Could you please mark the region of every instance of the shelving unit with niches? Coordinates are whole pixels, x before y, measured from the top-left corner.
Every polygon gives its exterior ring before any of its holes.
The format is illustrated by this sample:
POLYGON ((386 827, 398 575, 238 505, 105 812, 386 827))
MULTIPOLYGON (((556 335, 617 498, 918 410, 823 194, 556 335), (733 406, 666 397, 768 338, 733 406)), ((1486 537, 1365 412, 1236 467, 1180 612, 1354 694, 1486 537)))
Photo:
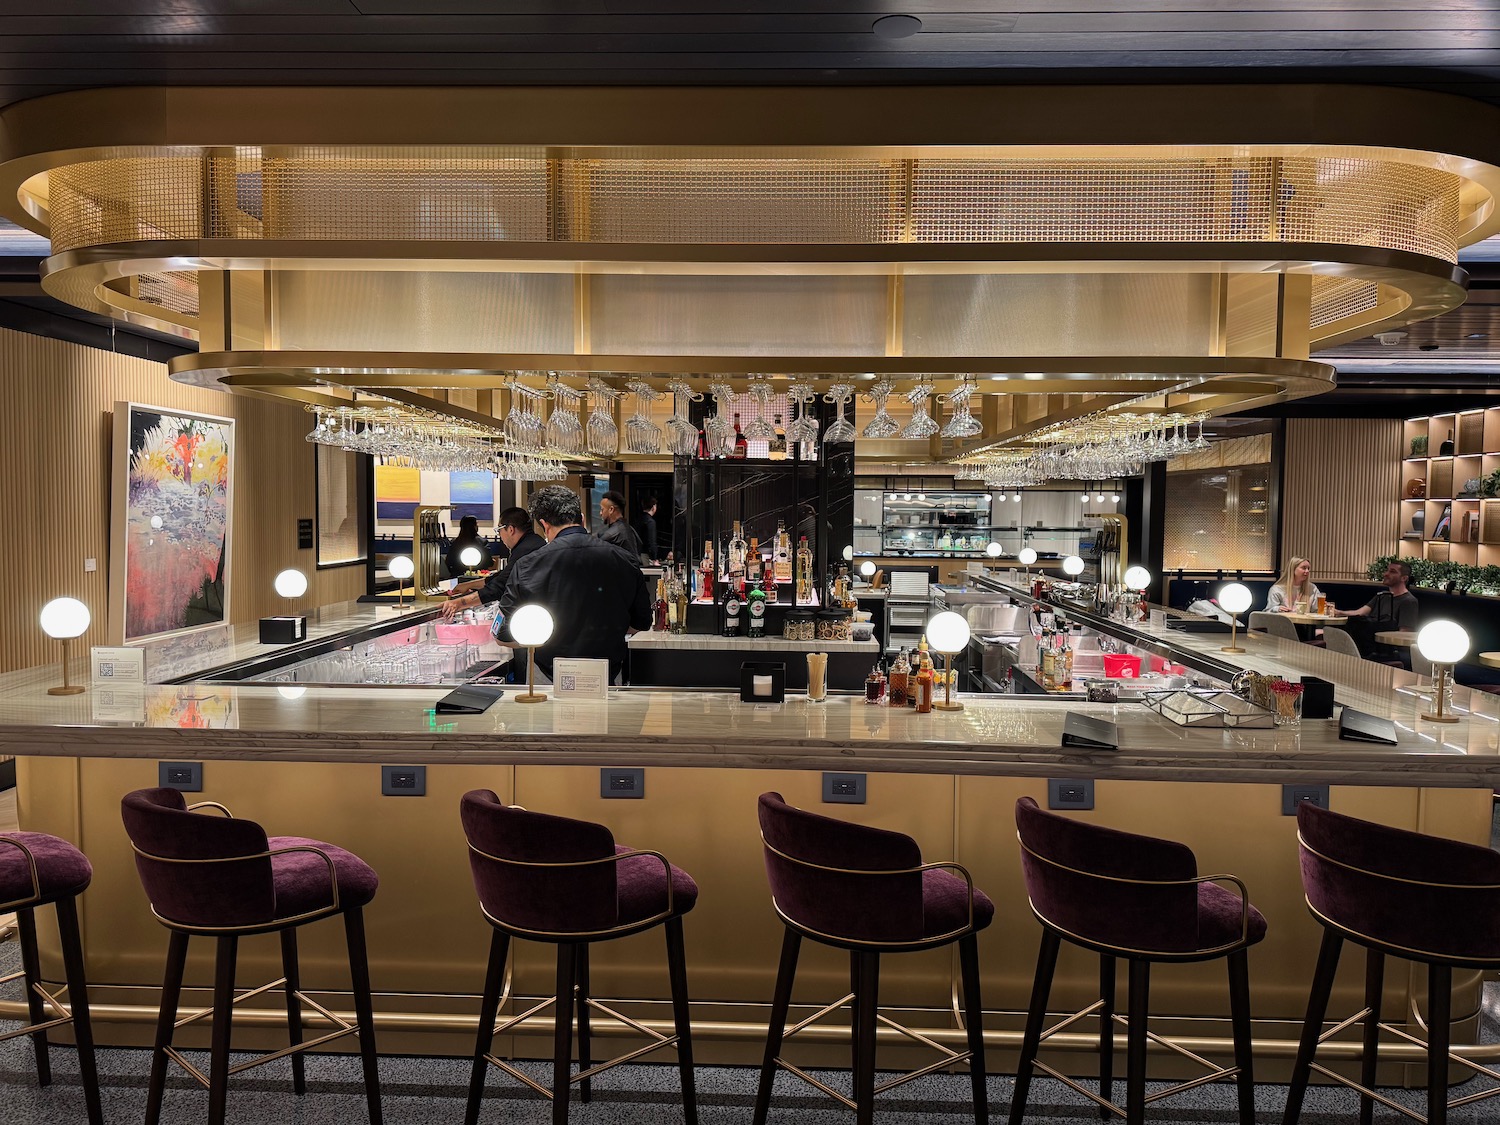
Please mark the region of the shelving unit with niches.
POLYGON ((1474 565, 1500 564, 1500 496, 1483 496, 1484 480, 1500 469, 1500 407, 1409 419, 1403 425, 1400 515, 1398 553, 1474 565))

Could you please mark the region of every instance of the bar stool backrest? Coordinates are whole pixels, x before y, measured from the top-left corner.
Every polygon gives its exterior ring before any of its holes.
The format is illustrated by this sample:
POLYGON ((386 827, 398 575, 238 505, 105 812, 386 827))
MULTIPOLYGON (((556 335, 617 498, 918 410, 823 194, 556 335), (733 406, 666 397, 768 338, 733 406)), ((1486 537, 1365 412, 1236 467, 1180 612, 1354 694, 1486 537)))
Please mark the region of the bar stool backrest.
POLYGON ((1298 837, 1303 882, 1308 904, 1314 912, 1344 931, 1391 950, 1430 960, 1500 962, 1500 855, 1488 848, 1376 824, 1305 803, 1298 808, 1298 837))
POLYGON ((1126 953, 1183 953, 1199 948, 1197 867, 1194 853, 1182 844, 1094 825, 1042 810, 1031 797, 1022 797, 1015 805, 1024 880, 1032 909, 1043 922, 1066 935, 1126 953))
POLYGON ((792 807, 778 792, 767 792, 759 798, 759 815, 768 878, 776 907, 787 920, 812 934, 850 942, 899 944, 919 941, 924 937, 923 880, 920 849, 911 836, 847 822, 792 807))
POLYGON ((227 929, 268 923, 276 917, 276 902, 267 834, 257 822, 189 811, 180 790, 154 787, 129 793, 122 800, 123 823, 134 848, 138 874, 154 911, 165 921, 188 927, 227 929))
POLYGON ((491 790, 474 790, 461 799, 461 820, 468 843, 472 874, 481 906, 490 918, 508 928, 538 934, 577 934, 605 932, 616 924, 619 911, 614 836, 604 825, 506 806, 491 790))

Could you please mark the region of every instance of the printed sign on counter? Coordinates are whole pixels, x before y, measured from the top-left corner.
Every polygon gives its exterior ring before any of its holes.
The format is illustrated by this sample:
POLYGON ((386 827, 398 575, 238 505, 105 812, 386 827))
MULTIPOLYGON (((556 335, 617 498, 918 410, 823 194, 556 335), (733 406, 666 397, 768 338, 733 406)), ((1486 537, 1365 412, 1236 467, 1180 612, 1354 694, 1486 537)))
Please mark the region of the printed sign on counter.
POLYGON ((553 672, 554 696, 560 699, 606 701, 609 683, 609 661, 597 659, 571 659, 564 658, 554 660, 553 672))
POLYGON ((93 646, 91 650, 91 680, 94 685, 142 685, 145 679, 144 668, 144 652, 141 648, 93 646))

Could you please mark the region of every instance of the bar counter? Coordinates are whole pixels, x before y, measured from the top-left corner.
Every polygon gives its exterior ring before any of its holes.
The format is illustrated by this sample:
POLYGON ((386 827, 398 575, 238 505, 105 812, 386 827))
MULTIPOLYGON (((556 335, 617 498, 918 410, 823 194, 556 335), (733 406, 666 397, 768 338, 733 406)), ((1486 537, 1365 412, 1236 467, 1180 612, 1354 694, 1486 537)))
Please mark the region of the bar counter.
MULTIPOLYGON (((442 688, 255 685, 224 680, 235 659, 254 654, 247 627, 211 646, 214 672, 204 681, 46 696, 56 666, 0 676, 0 752, 17 753, 21 826, 70 838, 92 858, 96 878, 83 899, 83 931, 100 1042, 149 1042, 166 941, 142 894, 118 810, 124 792, 158 784, 158 760, 204 761, 203 800, 219 801, 273 833, 311 836, 351 848, 380 873, 381 890, 366 913, 382 1051, 463 1055, 470 1047, 489 933, 475 902, 457 810, 461 793, 481 786, 525 807, 606 823, 624 845, 659 850, 695 875, 703 894, 686 923, 690 986, 704 1061, 757 1061, 774 981, 781 929, 768 901, 755 796, 773 788, 799 806, 913 835, 927 860, 957 860, 998 904, 997 922, 980 937, 981 972, 994 1071, 1012 1066, 1039 933, 1023 893, 1011 808, 1022 794, 1046 802, 1048 777, 1092 779, 1095 810, 1076 814, 1116 827, 1179 839, 1196 849, 1200 872, 1235 872, 1270 922, 1270 937, 1251 954, 1252 996, 1266 1081, 1292 1050, 1321 933, 1302 903, 1293 818, 1282 815, 1282 782, 1331 783, 1333 808, 1398 826, 1487 843, 1492 789, 1500 783, 1500 699, 1459 690, 1460 723, 1436 729, 1416 720, 1425 705, 1416 676, 1284 641, 1252 639, 1238 661, 1337 680, 1341 700, 1397 721, 1398 746, 1339 742, 1333 723, 1305 720, 1300 730, 1183 730, 1140 707, 1005 696, 964 698, 963 712, 920 715, 837 694, 819 706, 794 693, 784 705, 748 705, 723 692, 614 689, 607 702, 519 704, 509 695, 482 715, 435 715, 442 688), (1110 717, 1120 725, 1119 751, 1063 750, 1059 740, 1068 710, 1110 717), (427 765, 425 797, 381 797, 378 764, 427 765), (601 797, 600 767, 645 766, 642 800, 601 797), (865 804, 823 804, 822 772, 866 773, 865 804)), ((599 949, 592 970, 598 996, 656 1028, 671 1023, 660 945, 645 934, 599 949)), ((955 963, 943 952, 892 958, 882 978, 883 1004, 945 1042, 963 1038, 952 1013, 955 963)), ((1152 981, 1161 1012, 1183 1017, 1202 1052, 1226 1051, 1224 989, 1214 966, 1181 966, 1152 981)), ((304 937, 304 983, 342 1008, 347 981, 338 926, 313 926, 304 937)), ((819 1006, 847 992, 848 964, 829 951, 808 949, 795 1003, 819 1006)), ((549 949, 517 943, 512 1004, 544 993, 553 981, 549 949)), ((1096 962, 1064 952, 1053 1007, 1081 1002, 1098 975, 1096 962)), ((242 986, 280 975, 274 939, 244 941, 242 986)), ((550 1019, 537 1016, 495 1049, 515 1055, 547 1054, 550 1019)), ((793 1055, 808 1064, 848 1065, 835 1029, 816 1034, 793 1055)), ((389 607, 333 607, 320 616, 361 626, 403 624, 389 607)), ((276 1010, 238 1015, 248 1042, 281 1043, 276 1010)), ((1456 996, 1455 1042, 1472 1042, 1477 975, 1456 996)), ((188 1005, 213 976, 208 956, 190 955, 188 1005)), ((1333 1013, 1355 1007, 1363 984, 1354 970, 1336 988, 1333 1013)), ((1405 974, 1388 974, 1392 1012, 1420 995, 1405 974)), ((1226 638, 1171 636, 1209 661, 1226 638)), ((55 935, 44 931, 44 974, 60 977, 55 935)), ((906 1048, 883 1039, 882 1065, 913 1061, 906 1048)), ((1085 1051, 1089 1035, 1063 1033, 1057 1043, 1085 1051)))

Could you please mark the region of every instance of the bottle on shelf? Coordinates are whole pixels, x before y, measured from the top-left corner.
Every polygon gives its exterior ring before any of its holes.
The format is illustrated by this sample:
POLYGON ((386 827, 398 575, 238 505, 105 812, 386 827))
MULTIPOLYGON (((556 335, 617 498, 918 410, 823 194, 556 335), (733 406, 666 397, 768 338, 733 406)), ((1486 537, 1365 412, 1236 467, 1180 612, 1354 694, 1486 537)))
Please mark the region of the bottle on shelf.
POLYGON ((723 605, 723 623, 722 634, 726 637, 736 637, 740 635, 742 627, 742 600, 738 584, 732 581, 727 588, 723 605))
POLYGON ((740 425, 739 415, 735 413, 734 418, 734 431, 735 435, 732 455, 733 459, 742 460, 746 458, 748 449, 748 444, 740 425))
POLYGON ((778 526, 773 545, 772 557, 776 580, 780 583, 791 583, 793 576, 791 539, 785 528, 784 520, 778 520, 778 526))
POLYGON ((671 632, 685 634, 687 630, 688 602, 688 584, 685 572, 674 571, 669 596, 676 613, 669 613, 671 632))
POLYGON ((878 660, 865 680, 865 703, 870 704, 877 704, 881 702, 885 693, 886 681, 878 660))
POLYGON ((1040 678, 1043 689, 1047 691, 1057 691, 1059 684, 1057 670, 1057 654, 1055 646, 1055 640, 1049 629, 1044 629, 1041 645, 1040 656, 1040 678))
POLYGON ((779 595, 778 583, 772 560, 766 560, 764 567, 764 584, 768 604, 775 604, 779 595))
POLYGON ((907 679, 906 706, 910 709, 916 708, 917 702, 917 678, 920 671, 920 662, 917 650, 915 648, 908 650, 906 657, 909 669, 907 679))
POLYGON ((812 572, 812 552, 808 544, 807 536, 802 535, 796 553, 795 599, 797 604, 809 604, 812 600, 813 585, 812 572))
POLYGON ((887 696, 889 705, 893 707, 906 707, 909 667, 903 650, 898 650, 897 655, 891 667, 887 683, 887 696))
POLYGON ((765 592, 757 581, 750 589, 747 600, 749 621, 748 634, 750 638, 759 638, 764 636, 767 598, 765 592))
POLYGON ((924 649, 921 656, 921 666, 917 676, 917 686, 915 706, 917 713, 921 714, 932 713, 934 701, 934 670, 929 656, 924 649))
POLYGON ((653 608, 653 631, 663 632, 667 631, 669 622, 668 618, 669 614, 665 586, 665 577, 658 577, 656 595, 653 608))
POLYGON ((714 600, 715 591, 714 587, 716 572, 713 543, 711 539, 705 541, 704 554, 699 566, 697 599, 710 601, 714 600))
POLYGON ((726 577, 731 580, 744 577, 746 570, 747 544, 742 534, 740 521, 736 520, 733 524, 733 531, 727 547, 726 577))
POLYGON ((1074 660, 1074 650, 1071 644, 1069 633, 1065 631, 1060 635, 1061 647, 1058 657, 1058 675, 1061 691, 1072 691, 1072 675, 1074 660))
POLYGON ((772 461, 785 461, 787 457, 787 441, 781 415, 777 413, 774 417, 774 432, 768 443, 768 459, 772 461))
POLYGON ((758 577, 762 570, 759 542, 758 537, 750 537, 747 554, 746 571, 747 579, 758 577))
POLYGON ((1440 442, 1438 457, 1452 457, 1455 451, 1454 432, 1450 427, 1446 441, 1440 442))

